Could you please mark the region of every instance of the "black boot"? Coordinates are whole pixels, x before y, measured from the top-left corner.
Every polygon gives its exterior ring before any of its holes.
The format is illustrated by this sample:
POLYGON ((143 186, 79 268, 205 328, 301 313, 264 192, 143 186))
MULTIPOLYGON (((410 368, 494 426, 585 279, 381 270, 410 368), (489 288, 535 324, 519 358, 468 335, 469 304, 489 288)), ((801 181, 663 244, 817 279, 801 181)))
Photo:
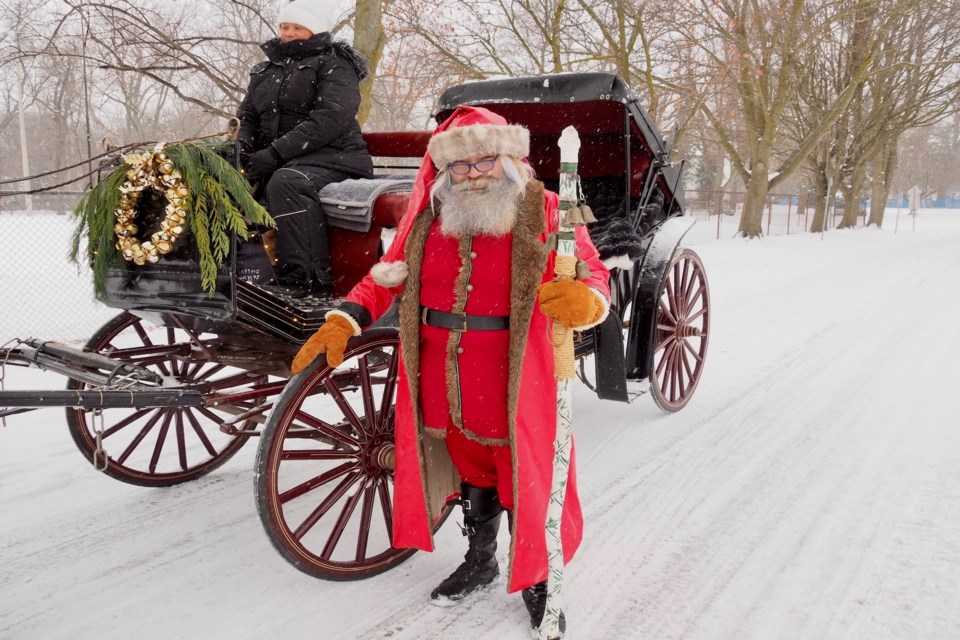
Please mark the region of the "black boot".
MULTIPOLYGON (((522 590, 521 594, 529 615, 530 615, 531 627, 535 629, 539 628, 544 616, 547 598, 547 582, 543 581, 532 586, 522 590)), ((565 616, 562 610, 559 615, 559 622, 558 626, 560 633, 560 638, 562 638, 566 628, 565 616)))
POLYGON ((455 604, 474 591, 492 582, 500 574, 495 554, 497 547, 496 539, 503 510, 495 488, 483 489, 462 483, 461 489, 464 517, 463 534, 468 537, 469 548, 465 556, 465 561, 430 594, 434 604, 443 605, 455 604))

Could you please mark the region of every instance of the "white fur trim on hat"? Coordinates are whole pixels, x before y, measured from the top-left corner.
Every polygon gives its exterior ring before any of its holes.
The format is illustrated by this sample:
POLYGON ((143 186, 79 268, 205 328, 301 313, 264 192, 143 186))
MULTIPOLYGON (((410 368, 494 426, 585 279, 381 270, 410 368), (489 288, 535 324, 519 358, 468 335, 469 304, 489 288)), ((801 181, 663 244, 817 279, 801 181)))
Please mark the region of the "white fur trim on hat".
POLYGON ((516 125, 502 125, 478 124, 469 126, 451 128, 432 137, 428 144, 428 151, 437 168, 443 168, 450 163, 482 155, 507 155, 520 159, 528 156, 530 147, 529 132, 526 128, 516 125))
POLYGON ((298 24, 310 30, 314 35, 330 31, 335 26, 339 11, 339 0, 294 0, 281 8, 277 20, 278 25, 284 23, 298 24))
POLYGON ((374 265, 370 270, 371 276, 376 283, 382 286, 390 288, 395 287, 404 282, 408 275, 409 271, 408 265, 404 262, 399 261, 391 263, 381 262, 374 265))

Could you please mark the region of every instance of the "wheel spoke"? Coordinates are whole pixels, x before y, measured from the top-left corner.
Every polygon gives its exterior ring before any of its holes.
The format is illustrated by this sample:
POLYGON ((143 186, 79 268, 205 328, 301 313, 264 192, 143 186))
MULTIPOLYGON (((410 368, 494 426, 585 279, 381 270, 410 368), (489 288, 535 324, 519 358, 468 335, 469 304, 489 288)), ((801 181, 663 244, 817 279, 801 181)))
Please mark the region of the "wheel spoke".
POLYGON ((196 417, 192 411, 188 411, 186 414, 188 420, 191 424, 193 430, 207 451, 209 455, 214 456, 216 455, 216 450, 213 446, 196 417))
MULTIPOLYGON (((352 473, 345 476, 339 484, 308 516, 292 533, 298 539, 302 539, 336 503, 361 476, 356 473, 352 473)), ((348 470, 337 475, 344 475, 348 470)), ((282 498, 287 494, 284 494, 280 496, 282 498)))
POLYGON ((359 526, 359 532, 355 557, 355 562, 362 562, 366 557, 367 549, 372 521, 372 517, 376 499, 377 486, 379 482, 379 478, 374 478, 373 481, 364 488, 363 497, 363 506, 359 526))
POLYGON ((673 354, 676 349, 676 339, 671 335, 669 339, 664 342, 664 353, 659 363, 657 364, 656 371, 658 378, 667 366, 668 367, 673 354))
POLYGON ((333 380, 328 377, 323 381, 323 385, 340 409, 345 419, 356 429, 357 433, 363 433, 364 431, 360 420, 344 396, 341 390, 333 380))
MULTIPOLYGON (((201 375, 190 379, 194 382, 198 382, 206 380, 211 376, 225 369, 225 365, 220 364, 216 364, 208 369, 201 375)), ((225 386, 231 386, 235 380, 249 376, 248 372, 242 372, 235 375, 216 381, 213 388, 222 388, 225 386)), ((198 363, 198 372, 203 365, 209 363, 198 363)))
POLYGON ((375 401, 368 362, 368 356, 366 355, 358 359, 358 364, 360 379, 360 387, 364 409, 364 432, 370 434, 374 432, 376 423, 376 411, 374 403, 375 401))
POLYGON ((117 458, 117 462, 123 464, 126 460, 134 451, 145 437, 152 429, 162 416, 162 410, 156 409, 153 416, 148 421, 145 426, 141 429, 121 455, 117 458))
POLYGON ((680 357, 681 351, 678 346, 671 355, 670 369, 671 375, 671 400, 676 401, 680 395, 682 387, 682 383, 680 361, 680 357))
POLYGON ((155 473, 169 429, 173 416, 170 410, 164 411, 163 421, 159 430, 149 465, 149 469, 150 473, 155 473))
POLYGON ((104 430, 101 437, 104 439, 108 438, 145 415, 146 415, 152 411, 152 409, 142 409, 137 411, 136 411, 108 429, 104 430))
POLYGON ((178 457, 181 470, 187 471, 188 467, 184 425, 183 418, 183 412, 179 411, 176 414, 176 430, 178 457))
POLYGON ((677 325, 677 318, 673 312, 672 308, 668 304, 668 300, 661 299, 659 303, 659 313, 658 324, 665 319, 670 323, 670 330, 677 325))
POLYGON ((393 541, 393 518, 392 503, 389 495, 388 482, 388 477, 381 477, 378 482, 377 487, 377 492, 381 510, 391 545, 393 541))
POLYGON ((329 560, 332 556, 354 511, 364 493, 358 489, 349 498, 343 506, 332 531, 320 555, 324 559, 329 560))
POLYGON ((383 396, 381 400, 380 407, 378 412, 377 433, 384 433, 391 426, 389 422, 393 409, 398 370, 398 351, 395 349, 389 353, 389 362, 387 370, 383 396))
POLYGON ((705 307, 701 307, 700 309, 691 315, 687 319, 687 324, 692 324, 706 313, 707 313, 707 309, 705 307))
POLYGON ((675 300, 673 288, 673 283, 671 274, 668 274, 664 283, 664 288, 660 299, 661 303, 660 308, 667 311, 670 315, 671 318, 674 318, 675 300))
POLYGON ((337 478, 357 469, 359 463, 355 462, 348 462, 299 484, 279 494, 279 500, 282 505, 309 492, 318 487, 328 483, 337 478))
POLYGON ((314 429, 325 435, 342 443, 356 447, 360 447, 360 442, 355 438, 349 434, 326 422, 299 409, 294 416, 297 422, 314 429))
POLYGON ((684 285, 682 290, 681 299, 683 306, 683 315, 685 316, 689 309, 689 303, 691 299, 690 295, 691 289, 694 285, 696 281, 695 274, 693 270, 693 265, 690 261, 686 260, 683 263, 683 271, 684 285))
POLYGON ((347 459, 358 460, 358 454, 356 451, 331 449, 319 450, 296 449, 284 449, 281 455, 281 460, 287 461, 288 460, 292 461, 297 460, 301 461, 306 460, 312 461, 325 460, 343 460, 347 459))
MULTIPOLYGON (((682 344, 685 350, 696 360, 699 365, 703 360, 703 355, 688 342, 690 341, 686 339, 681 341, 682 344)), ((701 339, 704 334, 701 334, 701 339)))

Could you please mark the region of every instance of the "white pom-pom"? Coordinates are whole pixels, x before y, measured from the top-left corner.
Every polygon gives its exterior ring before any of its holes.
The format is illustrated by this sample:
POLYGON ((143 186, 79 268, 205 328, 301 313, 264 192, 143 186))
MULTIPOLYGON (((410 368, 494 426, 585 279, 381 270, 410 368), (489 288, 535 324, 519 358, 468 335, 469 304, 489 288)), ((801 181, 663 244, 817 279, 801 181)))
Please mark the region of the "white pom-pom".
POLYGON ((405 262, 399 261, 397 262, 387 263, 381 262, 376 264, 371 268, 370 273, 374 281, 379 285, 390 288, 395 287, 403 283, 407 277, 409 272, 408 266, 405 262))

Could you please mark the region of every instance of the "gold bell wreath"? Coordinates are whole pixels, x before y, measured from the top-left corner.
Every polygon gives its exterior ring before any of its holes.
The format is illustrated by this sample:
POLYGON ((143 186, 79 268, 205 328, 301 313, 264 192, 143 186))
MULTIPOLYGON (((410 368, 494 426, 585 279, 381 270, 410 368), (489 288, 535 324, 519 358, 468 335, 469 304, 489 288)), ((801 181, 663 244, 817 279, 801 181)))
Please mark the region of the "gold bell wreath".
POLYGON ((86 238, 86 253, 93 272, 95 294, 103 297, 109 270, 121 268, 125 261, 137 266, 146 266, 160 261, 162 257, 186 245, 187 233, 192 236, 203 289, 212 294, 215 287, 217 271, 229 255, 233 235, 248 238, 248 223, 271 228, 276 226, 267 212, 253 197, 252 188, 243 175, 222 157, 230 145, 222 142, 191 143, 161 143, 140 152, 125 155, 119 165, 103 177, 81 200, 73 214, 78 218, 71 255, 74 261, 78 260, 82 240, 86 238), (164 205, 162 217, 148 215, 148 209, 158 203, 164 205))
POLYGON ((186 232, 187 212, 185 206, 190 195, 190 190, 183 181, 183 177, 163 152, 165 145, 160 144, 149 153, 127 155, 122 160, 131 167, 126 173, 126 181, 119 187, 120 201, 116 213, 116 223, 113 228, 117 238, 116 246, 124 259, 139 265, 158 262, 161 256, 174 250, 177 240, 186 232), (138 205, 145 191, 155 191, 166 198, 165 217, 161 220, 159 230, 152 233, 149 240, 139 241, 137 237, 139 229, 136 223, 138 216, 138 205))

